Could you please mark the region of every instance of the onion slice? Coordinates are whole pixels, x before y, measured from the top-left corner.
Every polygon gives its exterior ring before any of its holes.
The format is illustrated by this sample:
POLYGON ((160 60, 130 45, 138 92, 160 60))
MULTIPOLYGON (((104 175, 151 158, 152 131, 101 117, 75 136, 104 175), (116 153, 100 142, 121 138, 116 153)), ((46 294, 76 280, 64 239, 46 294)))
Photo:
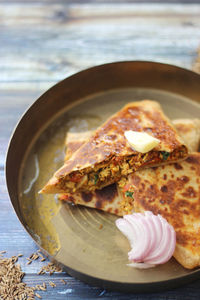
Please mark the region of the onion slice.
POLYGON ((129 266, 141 269, 149 268, 159 264, 162 264, 168 261, 172 256, 174 252, 176 243, 176 234, 174 228, 160 215, 154 215, 151 211, 147 211, 143 213, 134 213, 131 215, 126 215, 122 218, 116 220, 116 225, 121 232, 127 237, 130 243, 131 249, 128 253, 128 257, 130 262, 129 266))

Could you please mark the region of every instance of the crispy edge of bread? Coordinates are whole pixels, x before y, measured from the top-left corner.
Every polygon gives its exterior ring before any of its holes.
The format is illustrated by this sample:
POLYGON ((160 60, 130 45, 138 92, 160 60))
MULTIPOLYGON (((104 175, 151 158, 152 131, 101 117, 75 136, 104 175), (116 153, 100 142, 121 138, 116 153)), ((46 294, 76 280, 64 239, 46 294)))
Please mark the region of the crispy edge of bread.
POLYGON ((190 152, 196 152, 199 150, 200 142, 200 119, 194 118, 196 119, 176 119, 172 121, 178 133, 185 142, 190 152))
POLYGON ((191 257, 191 251, 190 251, 186 248, 179 244, 176 244, 176 247, 173 255, 176 260, 184 267, 188 269, 193 269, 200 266, 200 255, 194 255, 194 253, 191 257), (184 256, 184 260, 183 258, 184 256))

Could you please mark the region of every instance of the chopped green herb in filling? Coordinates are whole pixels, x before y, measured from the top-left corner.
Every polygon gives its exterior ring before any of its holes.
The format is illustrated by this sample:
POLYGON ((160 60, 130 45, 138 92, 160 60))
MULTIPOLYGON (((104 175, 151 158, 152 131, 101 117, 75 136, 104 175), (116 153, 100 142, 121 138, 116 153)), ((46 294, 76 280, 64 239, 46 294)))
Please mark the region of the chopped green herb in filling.
POLYGON ((97 182, 99 177, 98 174, 95 174, 94 177, 94 184, 96 185, 97 182))
POLYGON ((133 198, 133 192, 127 191, 125 193, 126 198, 127 197, 133 198))
POLYGON ((163 160, 167 160, 170 154, 170 153, 165 151, 161 151, 162 156, 163 160))

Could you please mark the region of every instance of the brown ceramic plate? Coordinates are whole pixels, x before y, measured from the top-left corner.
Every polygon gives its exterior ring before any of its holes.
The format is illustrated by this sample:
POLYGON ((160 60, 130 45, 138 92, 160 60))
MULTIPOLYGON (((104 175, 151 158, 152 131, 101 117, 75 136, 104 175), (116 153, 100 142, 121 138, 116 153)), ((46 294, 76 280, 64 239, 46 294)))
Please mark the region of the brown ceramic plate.
POLYGON ((58 167, 62 164, 64 156, 64 139, 67 131, 82 131, 94 129, 112 114, 118 110, 127 102, 141 99, 153 99, 160 102, 166 114, 171 118, 194 118, 200 116, 200 75, 184 69, 169 65, 150 62, 119 62, 99 66, 85 70, 58 83, 39 98, 26 112, 19 123, 12 137, 8 151, 6 169, 7 183, 11 201, 20 220, 30 235, 50 258, 63 265, 69 274, 91 284, 114 290, 145 292, 171 288, 190 281, 200 276, 200 270, 186 270, 173 259, 167 263, 152 269, 140 270, 128 267, 127 253, 129 249, 129 243, 115 227, 115 216, 93 209, 82 207, 76 207, 65 203, 61 203, 52 195, 39 195, 38 192, 58 167))

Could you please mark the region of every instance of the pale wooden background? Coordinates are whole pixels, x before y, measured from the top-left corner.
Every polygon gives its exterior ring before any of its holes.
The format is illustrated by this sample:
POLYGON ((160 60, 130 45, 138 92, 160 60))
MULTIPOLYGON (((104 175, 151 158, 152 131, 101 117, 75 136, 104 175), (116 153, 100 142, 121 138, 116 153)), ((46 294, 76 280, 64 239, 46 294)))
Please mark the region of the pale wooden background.
MULTIPOLYGON (((27 256, 34 252, 37 248, 18 221, 9 201, 4 176, 5 155, 10 135, 21 115, 34 100, 47 89, 60 80, 76 72, 85 68, 107 62, 129 60, 147 60, 165 62, 191 69, 200 43, 200 1, 170 1, 153 3, 149 1, 137 3, 133 1, 74 1, 50 0, 22 1, 18 0, 8 1, 0 0, 0 139, 0 250, 7 250, 9 256, 21 253, 27 256)), ((94 299, 99 297, 103 299, 156 299, 161 300, 172 299, 200 299, 200 280, 187 286, 174 290, 157 294, 139 295, 128 295, 110 292, 83 284, 64 273, 53 275, 50 279, 58 285, 55 289, 49 287, 47 292, 40 293, 44 299, 94 299), (69 283, 65 287, 58 279, 63 278, 69 283)), ((49 280, 48 276, 39 277, 36 273, 44 263, 35 262, 27 267, 25 258, 20 259, 23 270, 27 273, 25 281, 32 285, 49 280)))

